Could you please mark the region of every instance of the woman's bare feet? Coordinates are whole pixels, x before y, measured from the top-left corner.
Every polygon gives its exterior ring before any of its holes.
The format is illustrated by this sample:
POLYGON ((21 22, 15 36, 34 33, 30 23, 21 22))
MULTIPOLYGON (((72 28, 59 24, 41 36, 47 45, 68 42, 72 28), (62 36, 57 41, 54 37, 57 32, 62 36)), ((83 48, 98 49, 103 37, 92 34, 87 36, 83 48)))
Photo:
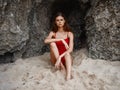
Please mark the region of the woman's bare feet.
POLYGON ((66 81, 67 81, 71 79, 72 79, 72 75, 67 75, 66 77, 66 81))

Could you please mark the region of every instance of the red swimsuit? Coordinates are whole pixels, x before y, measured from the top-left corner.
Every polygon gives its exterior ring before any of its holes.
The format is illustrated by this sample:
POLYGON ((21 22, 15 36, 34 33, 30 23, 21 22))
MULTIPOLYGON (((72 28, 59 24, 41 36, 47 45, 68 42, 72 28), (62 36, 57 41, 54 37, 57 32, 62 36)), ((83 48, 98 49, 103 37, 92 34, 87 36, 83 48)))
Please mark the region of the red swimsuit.
MULTIPOLYGON (((66 50, 66 48, 62 41, 59 41, 55 42, 58 49, 59 55, 63 54, 66 50)), ((63 64, 64 66, 65 64, 65 58, 63 57, 62 56, 61 61, 63 64)), ((65 40, 64 38, 65 41, 68 45, 69 47, 69 39, 68 36, 65 40)))

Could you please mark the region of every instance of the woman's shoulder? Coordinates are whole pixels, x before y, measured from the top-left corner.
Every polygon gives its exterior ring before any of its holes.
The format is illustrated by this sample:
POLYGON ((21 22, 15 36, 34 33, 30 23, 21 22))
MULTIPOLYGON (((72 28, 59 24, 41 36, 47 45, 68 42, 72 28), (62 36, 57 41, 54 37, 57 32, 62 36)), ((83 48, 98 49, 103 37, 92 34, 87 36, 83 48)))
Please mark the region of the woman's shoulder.
POLYGON ((56 33, 52 31, 51 32, 50 30, 50 34, 53 35, 56 33))
POLYGON ((56 32, 50 31, 50 33, 49 33, 52 38, 55 38, 56 34, 54 33, 56 32))
POLYGON ((69 31, 68 34, 69 38, 71 36, 73 36, 73 32, 69 31))

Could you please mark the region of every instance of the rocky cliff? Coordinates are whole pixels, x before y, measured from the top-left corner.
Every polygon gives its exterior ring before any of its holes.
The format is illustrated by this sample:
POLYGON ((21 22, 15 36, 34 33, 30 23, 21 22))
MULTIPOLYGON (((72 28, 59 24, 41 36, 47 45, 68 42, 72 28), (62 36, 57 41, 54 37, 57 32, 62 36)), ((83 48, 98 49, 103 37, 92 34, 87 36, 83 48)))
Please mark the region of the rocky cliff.
POLYGON ((61 11, 65 14, 72 29, 75 37, 74 41, 75 45, 74 50, 78 50, 84 47, 84 48, 88 48, 89 56, 90 57, 95 58, 99 58, 109 60, 119 60, 120 58, 120 31, 119 26, 120 14, 119 9, 120 11, 120 1, 118 0, 63 0, 65 1, 57 0, 0 0, 0 63, 12 62, 17 59, 20 58, 24 58, 28 57, 37 56, 46 52, 50 50, 49 49, 48 45, 45 45, 43 41, 50 31, 51 25, 51 21, 52 17, 57 11, 61 11))
POLYGON ((88 46, 89 56, 93 58, 99 58, 109 60, 120 60, 120 1, 118 0, 96 0, 96 2, 93 2, 93 6, 91 8, 88 12, 86 16, 86 22, 87 38, 88 38, 87 40, 88 46))

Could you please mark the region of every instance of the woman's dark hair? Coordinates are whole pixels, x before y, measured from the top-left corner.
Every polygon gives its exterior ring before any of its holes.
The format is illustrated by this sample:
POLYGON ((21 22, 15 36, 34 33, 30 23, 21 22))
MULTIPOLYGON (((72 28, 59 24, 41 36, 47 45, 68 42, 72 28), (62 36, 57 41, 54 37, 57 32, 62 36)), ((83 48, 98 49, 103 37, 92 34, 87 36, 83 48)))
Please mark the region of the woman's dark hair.
POLYGON ((55 17, 54 15, 53 24, 52 31, 55 32, 59 31, 58 30, 58 28, 55 22, 56 18, 56 17, 61 16, 65 19, 65 23, 63 27, 64 29, 64 31, 71 31, 71 30, 67 22, 67 20, 65 16, 62 12, 57 12, 59 13, 56 13, 55 17))

